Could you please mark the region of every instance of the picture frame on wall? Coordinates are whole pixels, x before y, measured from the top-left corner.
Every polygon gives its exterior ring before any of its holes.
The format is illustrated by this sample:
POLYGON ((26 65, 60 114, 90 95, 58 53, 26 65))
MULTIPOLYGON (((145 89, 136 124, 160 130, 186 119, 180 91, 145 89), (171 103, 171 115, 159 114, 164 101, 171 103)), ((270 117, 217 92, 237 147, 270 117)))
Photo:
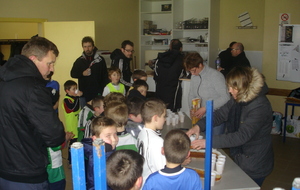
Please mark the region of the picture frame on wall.
POLYGON ((171 11, 172 9, 171 10, 172 4, 162 4, 161 7, 161 11, 171 11))

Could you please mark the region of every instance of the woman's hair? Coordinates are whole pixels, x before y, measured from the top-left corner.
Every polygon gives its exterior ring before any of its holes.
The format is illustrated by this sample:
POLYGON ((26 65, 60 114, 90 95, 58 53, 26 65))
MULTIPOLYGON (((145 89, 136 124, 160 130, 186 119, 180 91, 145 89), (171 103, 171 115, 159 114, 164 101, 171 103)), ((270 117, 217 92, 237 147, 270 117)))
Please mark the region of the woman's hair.
POLYGON ((230 87, 237 90, 238 91, 236 100, 237 102, 246 101, 250 99, 248 98, 252 99, 253 95, 258 95, 264 82, 264 78, 263 77, 256 69, 248 67, 234 67, 226 76, 226 81, 228 88, 230 87))
POLYGON ((193 68, 198 67, 199 67, 200 64, 203 64, 203 59, 200 55, 200 54, 196 52, 192 52, 192 53, 187 54, 184 61, 184 66, 187 71, 188 71, 193 68))

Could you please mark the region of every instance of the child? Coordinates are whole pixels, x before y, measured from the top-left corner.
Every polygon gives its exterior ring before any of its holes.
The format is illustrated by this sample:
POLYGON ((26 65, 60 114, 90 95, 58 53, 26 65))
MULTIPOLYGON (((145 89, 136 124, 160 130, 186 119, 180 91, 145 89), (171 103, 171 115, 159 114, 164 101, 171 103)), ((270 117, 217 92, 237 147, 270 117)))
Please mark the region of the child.
POLYGON ((65 178, 66 178, 62 161, 62 152, 61 150, 66 147, 67 147, 69 140, 73 138, 74 134, 71 132, 66 132, 66 139, 64 143, 60 146, 56 147, 47 147, 49 163, 47 166, 48 179, 49 185, 49 190, 65 190, 66 185, 66 181, 65 178))
POLYGON ((162 130, 165 121, 166 111, 166 106, 161 100, 157 99, 149 99, 143 104, 141 113, 143 120, 145 123, 145 127, 141 131, 138 136, 138 149, 140 154, 145 157, 145 162, 143 166, 143 175, 144 183, 150 174, 155 172, 163 168, 166 163, 165 156, 161 154, 161 152, 163 145, 163 140, 157 130, 162 130))
POLYGON ((86 184, 87 190, 95 189, 94 188, 94 176, 93 165, 94 167, 93 158, 93 144, 92 146, 93 141, 97 138, 101 138, 105 143, 106 160, 115 150, 117 142, 118 144, 117 128, 117 124, 111 119, 107 117, 97 117, 92 121, 92 125, 91 131, 92 129, 92 134, 91 138, 83 138, 82 142, 84 146, 84 155, 87 159, 85 163, 86 173, 86 184))
POLYGON ((64 112, 65 118, 65 123, 66 131, 71 132, 74 134, 74 138, 70 140, 69 147, 69 153, 68 158, 70 166, 71 164, 70 146, 77 141, 78 136, 78 132, 77 128, 78 124, 78 115, 80 111, 80 107, 79 98, 83 93, 81 91, 77 90, 77 84, 74 80, 69 80, 64 83, 64 89, 66 93, 66 95, 63 101, 62 107, 64 112))
POLYGON ((143 190, 154 189, 167 189, 172 186, 172 190, 179 190, 183 189, 192 190, 190 189, 197 190, 203 190, 199 175, 193 170, 188 168, 184 168, 181 164, 185 161, 188 156, 189 158, 191 142, 188 136, 181 130, 175 129, 168 132, 164 140, 162 151, 166 158, 166 164, 165 168, 161 170, 151 174, 146 181, 143 187, 143 190))
POLYGON ((108 75, 111 82, 106 85, 103 91, 103 96, 105 96, 111 92, 118 92, 124 95, 125 97, 125 91, 126 93, 125 87, 121 82, 120 84, 121 70, 119 68, 115 67, 110 67, 108 71, 108 75))
POLYGON ((135 81, 132 86, 133 88, 134 89, 130 90, 127 97, 129 98, 134 97, 139 97, 145 100, 146 100, 146 97, 148 88, 148 84, 143 80, 139 80, 139 79, 135 81))
POLYGON ((126 149, 130 149, 136 151, 137 151, 137 147, 136 146, 137 142, 135 138, 129 133, 126 132, 125 127, 126 124, 128 119, 128 109, 126 104, 124 103, 114 102, 110 102, 105 109, 105 116, 109 117, 114 120, 117 124, 117 129, 119 141, 117 145, 116 150, 126 149))
POLYGON ((91 123, 94 118, 99 117, 102 113, 103 115, 104 109, 104 97, 100 95, 97 95, 92 101, 93 115, 89 118, 84 127, 84 138, 89 138, 91 135, 91 123))
POLYGON ((141 70, 134 70, 132 74, 132 78, 133 82, 137 80, 137 79, 147 81, 147 75, 145 71, 141 70))
POLYGON ((127 190, 139 190, 141 187, 143 179, 142 178, 142 174, 143 168, 144 158, 136 152, 131 150, 121 150, 114 152, 107 160, 107 182, 110 187, 114 190, 120 190, 118 189, 127 190))
POLYGON ((59 84, 56 80, 52 80, 52 75, 55 73, 51 71, 49 75, 47 77, 47 81, 46 88, 51 92, 51 96, 52 100, 53 108, 56 112, 57 114, 58 112, 59 99, 60 93, 59 95, 60 88, 59 84))
POLYGON ((138 97, 134 97, 127 99, 127 102, 126 102, 128 109, 128 120, 126 125, 125 128, 127 132, 132 134, 135 138, 137 138, 140 132, 144 127, 144 124, 142 124, 143 121, 141 115, 141 108, 145 100, 142 99, 138 97))
POLYGON ((106 106, 111 102, 118 101, 116 102, 125 103, 126 101, 126 99, 124 95, 120 93, 116 92, 112 92, 110 93, 106 96, 104 98, 104 110, 106 106))
POLYGON ((91 124, 92 118, 94 114, 93 106, 91 105, 92 103, 92 101, 90 101, 86 103, 86 104, 81 110, 79 114, 78 127, 78 139, 79 143, 84 137, 85 131, 86 126, 91 124))

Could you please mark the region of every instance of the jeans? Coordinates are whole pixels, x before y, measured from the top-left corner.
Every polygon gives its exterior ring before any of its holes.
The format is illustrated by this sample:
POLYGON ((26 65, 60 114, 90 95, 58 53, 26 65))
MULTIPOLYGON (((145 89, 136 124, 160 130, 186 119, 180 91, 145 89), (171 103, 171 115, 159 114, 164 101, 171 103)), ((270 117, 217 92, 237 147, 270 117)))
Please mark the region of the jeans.
POLYGON ((11 181, 1 178, 0 179, 0 190, 30 190, 34 189, 43 190, 49 190, 48 181, 45 181, 41 183, 27 183, 15 182, 11 181))

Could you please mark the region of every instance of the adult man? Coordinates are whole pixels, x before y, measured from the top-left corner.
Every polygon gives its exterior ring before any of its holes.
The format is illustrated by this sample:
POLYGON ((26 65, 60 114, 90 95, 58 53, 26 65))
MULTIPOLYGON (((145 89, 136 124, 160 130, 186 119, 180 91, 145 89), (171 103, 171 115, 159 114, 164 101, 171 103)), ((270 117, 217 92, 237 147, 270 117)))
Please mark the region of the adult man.
POLYGON ((59 53, 55 44, 44 38, 40 37, 33 37, 23 48, 21 54, 9 59, 7 63, 0 68, 0 142, 0 150, 1 154, 0 161, 0 189, 6 189, 10 190, 19 189, 25 190, 34 189, 48 189, 47 176, 46 167, 48 163, 48 159, 46 147, 53 147, 61 145, 65 140, 65 134, 63 125, 59 119, 53 107, 49 90, 46 88, 47 76, 54 71, 54 63, 59 53))
POLYGON ((128 40, 124 40, 121 45, 121 49, 115 49, 112 53, 110 57, 112 61, 111 64, 113 66, 117 67, 121 70, 122 74, 121 79, 120 77, 120 82, 125 85, 126 90, 127 92, 130 86, 132 86, 131 79, 131 77, 132 73, 130 67, 130 63, 132 59, 132 56, 135 51, 134 50, 134 43, 128 40))
POLYGON ((230 69, 231 65, 233 61, 233 58, 231 52, 233 47, 234 46, 232 45, 236 43, 235 41, 230 43, 228 48, 225 50, 219 53, 219 57, 221 61, 221 67, 217 69, 219 70, 217 71, 220 71, 226 78, 226 76, 230 69))
POLYGON ((242 43, 234 43, 231 50, 231 53, 234 58, 232 63, 231 66, 230 70, 234 67, 238 66, 243 67, 251 67, 249 60, 248 60, 244 51, 244 47, 242 43))
POLYGON ((83 92, 83 97, 85 97, 85 101, 88 102, 98 95, 102 95, 103 90, 108 82, 108 76, 106 64, 104 58, 100 55, 100 51, 94 46, 94 42, 92 38, 87 36, 82 39, 82 44, 83 52, 81 56, 75 61, 71 70, 71 77, 78 78, 78 82, 79 90, 83 92))
POLYGON ((155 93, 156 97, 162 100, 167 104, 167 108, 173 111, 178 111, 181 107, 181 101, 182 95, 181 82, 179 79, 182 75, 184 70, 183 69, 183 54, 181 53, 182 49, 182 43, 177 39, 173 39, 168 47, 170 48, 167 52, 159 53, 155 64, 154 73, 154 79, 156 83, 156 91, 155 93))

